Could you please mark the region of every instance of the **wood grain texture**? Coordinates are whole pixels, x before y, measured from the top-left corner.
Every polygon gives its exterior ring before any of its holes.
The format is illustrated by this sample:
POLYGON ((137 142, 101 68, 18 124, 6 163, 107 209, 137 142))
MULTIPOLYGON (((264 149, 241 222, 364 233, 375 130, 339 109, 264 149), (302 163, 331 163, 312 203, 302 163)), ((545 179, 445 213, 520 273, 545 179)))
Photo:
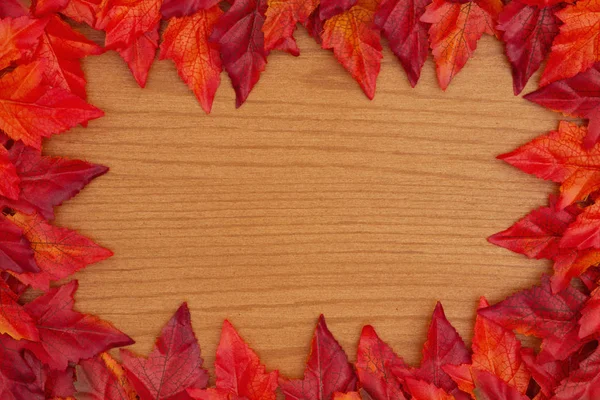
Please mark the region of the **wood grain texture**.
POLYGON ((104 118, 46 142, 47 153, 80 158, 110 166, 111 171, 58 210, 57 224, 77 229, 116 252, 113 258, 75 275, 80 282, 78 308, 109 320, 136 340, 133 350, 146 354, 163 324, 183 300, 188 301, 206 361, 211 368, 222 320, 228 317, 270 368, 300 377, 317 315, 325 313, 331 329, 353 358, 361 326, 370 323, 410 363, 417 363, 435 300, 442 300, 448 316, 468 341, 479 295, 494 301, 537 282, 549 264, 529 260, 487 243, 485 237, 507 227, 531 209, 544 204, 554 185, 530 177, 494 158, 555 127, 558 116, 513 95, 509 67, 499 42, 488 36, 481 41, 475 56, 444 93, 437 87, 432 60, 426 64, 419 87, 411 89, 396 59, 386 50, 375 100, 370 102, 333 56, 299 31, 300 58, 273 52, 266 70, 245 106, 234 109, 234 94, 225 73, 211 115, 205 115, 168 60, 154 64, 146 90, 138 88, 124 63, 113 52, 85 61, 91 103, 106 111, 104 118))

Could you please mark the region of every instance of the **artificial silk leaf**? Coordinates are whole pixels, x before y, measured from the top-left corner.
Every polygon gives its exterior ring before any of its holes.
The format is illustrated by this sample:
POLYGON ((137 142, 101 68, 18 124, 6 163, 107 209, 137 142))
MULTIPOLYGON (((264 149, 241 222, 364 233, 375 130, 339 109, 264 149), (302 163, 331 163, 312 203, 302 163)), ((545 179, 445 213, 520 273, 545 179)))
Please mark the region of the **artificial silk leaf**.
POLYGON ((106 31, 105 46, 110 49, 126 48, 131 46, 137 38, 154 29, 160 21, 161 17, 160 11, 162 0, 103 0, 99 7, 96 26, 99 29, 106 31))
POLYGON ((12 72, 8 73, 0 78, 0 128, 10 137, 15 140, 20 140, 27 145, 39 149, 41 145, 41 139, 64 131, 79 124, 103 116, 102 111, 88 104, 81 98, 61 88, 52 88, 42 83, 42 74, 39 62, 18 67, 12 72))
POLYGON ((374 22, 388 41, 390 48, 399 60, 407 74, 410 83, 413 87, 418 83, 422 68, 428 55, 429 47, 427 32, 430 25, 420 20, 431 0, 382 0, 375 15, 374 22))
POLYGON ((320 46, 322 43, 321 35, 323 31, 325 21, 320 18, 320 5, 315 10, 303 24, 310 36, 313 37, 320 46))
POLYGON ((5 333, 17 340, 24 339, 35 341, 39 340, 39 334, 33 320, 20 304, 17 303, 18 297, 10 288, 3 279, 0 279, 0 334, 5 333))
POLYGON ((451 365, 457 365, 469 363, 471 359, 469 352, 459 334, 446 318, 442 305, 438 302, 434 311, 428 332, 427 340, 424 345, 423 350, 423 356, 420 367, 414 371, 415 378, 431 383, 435 386, 444 390, 458 399, 467 399, 468 397, 459 391, 457 385, 443 369, 444 366, 451 365))
POLYGON ((45 82, 54 87, 58 87, 69 91, 82 98, 86 99, 86 81, 81 66, 80 59, 90 55, 98 55, 104 52, 101 48, 81 34, 75 31, 57 16, 50 17, 44 33, 41 37, 40 44, 35 56, 40 62, 45 82))
POLYGON ((223 13, 217 5, 209 9, 200 11, 190 16, 172 19, 163 34, 163 41, 161 45, 160 59, 171 59, 175 64, 181 78, 193 91, 205 112, 210 113, 214 97, 220 83, 220 74, 222 70, 221 61, 217 44, 210 42, 209 37, 213 28, 223 13))
POLYGON ((70 0, 65 8, 60 13, 64 15, 76 21, 76 22, 85 23, 92 27, 96 28, 97 24, 97 16, 100 10, 100 5, 103 0, 70 0))
POLYGON ((516 0, 506 5, 499 16, 498 30, 503 32, 502 39, 505 44, 506 53, 512 68, 514 94, 518 95, 524 88, 531 76, 537 71, 549 52, 553 41, 559 31, 559 21, 555 14, 561 6, 541 7, 531 6, 516 0))
POLYGON ((191 389, 187 391, 194 399, 215 400, 232 400, 243 398, 250 400, 276 400, 276 392, 278 385, 278 371, 267 373, 264 365, 260 363, 258 356, 252 351, 235 330, 231 324, 226 320, 223 325, 221 336, 217 350, 215 365, 216 375, 216 389, 201 390, 197 389, 191 389))
POLYGON ((297 23, 304 24, 315 10, 319 4, 319 0, 267 0, 268 7, 265 13, 265 21, 262 30, 264 33, 264 44, 266 52, 276 49, 287 51, 294 55, 299 55, 299 50, 293 36, 297 23))
POLYGON ((579 335, 582 338, 589 336, 600 334, 600 288, 596 288, 591 294, 584 307, 581 311, 581 317, 578 322, 580 326, 579 335))
POLYGON ((544 86, 555 81, 572 77, 587 70, 600 60, 600 30, 597 26, 600 22, 600 0, 581 0, 572 5, 568 5, 556 14, 563 23, 560 28, 560 32, 554 41, 548 62, 541 79, 540 85, 544 86))
POLYGON ((31 5, 31 9, 33 14, 37 17, 41 17, 58 12, 65 8, 67 4, 71 0, 32 0, 31 5))
POLYGON ((96 357, 80 361, 76 369, 77 379, 75 383, 75 388, 77 392, 77 398, 80 400, 139 400, 133 388, 125 376, 125 372, 119 363, 114 360, 108 353, 103 353, 96 357))
POLYGON ((405 362, 395 354, 389 345, 380 339, 372 326, 368 325, 362 329, 357 352, 356 371, 360 382, 360 386, 375 399, 382 400, 404 400, 405 398, 402 386, 404 376, 410 375, 409 368, 405 362))
POLYGON ((46 400, 43 389, 40 386, 37 377, 29 364, 24 358, 20 341, 16 341, 6 335, 0 335, 0 397, 4 400, 46 400))
POLYGON ((20 190, 19 186, 20 180, 18 176, 16 169, 9 156, 8 152, 4 146, 0 145, 0 196, 3 196, 13 200, 18 200, 20 190))
POLYGON ((333 400, 367 400, 362 398, 360 393, 358 392, 353 392, 343 393, 337 392, 333 394, 333 400))
POLYGON ((578 215, 575 221, 571 223, 565 231, 559 245, 565 247, 577 248, 579 250, 584 250, 590 248, 600 248, 600 203, 596 203, 584 209, 582 213, 578 215))
POLYGON ((455 397, 449 394, 445 391, 428 382, 409 378, 406 381, 407 388, 411 395, 413 400, 455 400, 455 397))
POLYGON ((156 56, 156 52, 158 45, 159 36, 158 31, 159 25, 157 25, 149 31, 136 38, 130 46, 122 48, 118 48, 117 50, 120 55, 126 62, 136 81, 140 87, 145 88, 149 72, 156 56))
POLYGON ((334 54, 337 59, 359 84, 369 99, 373 99, 376 87, 376 80, 379 73, 382 55, 382 49, 379 30, 373 27, 374 20, 379 0, 359 0, 353 7, 346 11, 333 17, 325 22, 322 34, 322 47, 326 49, 333 49, 334 54))
POLYGON ((41 271, 36 273, 27 272, 23 273, 13 273, 21 282, 43 290, 47 290, 51 281, 59 280, 67 277, 90 264, 95 263, 110 257, 113 253, 109 250, 99 246, 87 238, 69 229, 56 227, 51 225, 37 214, 29 215, 17 213, 13 214, 6 217, 21 229, 30 243, 35 255, 35 260, 41 271))
POLYGON ((560 384, 551 400, 592 400, 600 398, 600 349, 597 349, 594 353, 580 363, 578 369, 574 371, 564 380, 560 384))
POLYGON ((565 249, 564 252, 555 258, 554 268, 555 273, 551 279, 552 285, 552 289, 555 293, 564 289, 569 285, 572 279, 579 276, 593 266, 600 264, 600 251, 593 249, 578 251, 574 249, 565 249))
POLYGON ((319 18, 324 21, 328 20, 337 15, 349 10, 361 0, 320 0, 319 14, 319 18))
POLYGON ((127 376, 135 389, 141 400, 151 400, 174 399, 181 394, 185 394, 188 388, 204 389, 208 381, 208 373, 202 368, 203 360, 200 353, 200 348, 191 326, 191 318, 187 304, 183 303, 163 329, 156 342, 155 347, 147 358, 139 357, 127 350, 121 349, 120 353, 127 376))
POLYGON ((32 19, 26 16, 15 18, 5 18, 0 20, 0 70, 9 66, 14 62, 24 58, 30 58, 35 49, 46 24, 45 20, 32 19))
POLYGON ((476 386, 474 390, 476 400, 529 400, 529 398, 512 386, 509 385, 497 376, 486 371, 474 371, 474 378, 476 386))
POLYGON ((528 173, 543 179, 561 183, 561 195, 557 205, 559 208, 563 208, 576 201, 583 200, 591 193, 600 188, 600 173, 595 165, 600 165, 600 146, 596 146, 590 149, 586 149, 582 146, 582 142, 587 133, 587 129, 570 122, 560 121, 557 131, 552 131, 545 135, 541 136, 511 152, 498 156, 498 158, 528 173))
POLYGON ((73 295, 77 288, 77 280, 53 289, 42 296, 25 305, 25 309, 35 321, 40 337, 40 342, 24 342, 24 347, 29 350, 41 361, 53 369, 64 370, 70 362, 77 363, 82 359, 90 358, 111 348, 129 345, 133 343, 130 338, 117 330, 109 323, 101 320, 94 316, 83 314, 73 310, 74 301, 73 295))
POLYGON ((222 62, 230 78, 236 94, 236 107, 240 107, 246 100, 250 92, 259 79, 261 73, 265 68, 267 62, 266 58, 268 53, 265 49, 262 28, 265 20, 266 0, 235 0, 232 6, 224 15, 219 18, 218 22, 214 25, 210 40, 220 45, 222 62))
POLYGON ((0 2, 0 18, 7 18, 5 17, 15 18, 27 15, 28 13, 26 8, 21 4, 19 0, 4 0, 0 2))
POLYGON ((588 298, 576 289, 570 286, 561 292, 553 294, 548 276, 543 275, 541 285, 521 291, 490 307, 478 311, 481 315, 501 325, 507 329, 513 329, 522 334, 529 336, 534 336, 542 339, 542 360, 551 359, 564 360, 583 346, 588 340, 580 339, 578 334, 579 328, 578 321, 580 317, 580 311, 588 298))
POLYGON ((109 168, 99 165, 93 164, 78 160, 71 160, 66 158, 42 156, 37 150, 25 146, 21 143, 15 143, 10 149, 9 154, 11 161, 15 166, 20 179, 20 197, 15 201, 0 198, 0 203, 28 214, 37 212, 47 219, 54 219, 53 207, 57 206, 74 196, 91 181, 107 172, 109 168))
POLYGON ((554 82, 536 91, 525 96, 526 99, 553 110, 562 112, 566 114, 585 118, 589 120, 588 131, 583 141, 584 148, 590 149, 597 143, 600 138, 600 64, 595 64, 591 68, 570 78, 554 82))
POLYGON ((168 19, 175 17, 182 17, 189 16, 196 13, 197 11, 209 9, 218 4, 220 0, 163 0, 161 8, 161 11, 163 18, 168 19))
POLYGON ((69 367, 64 370, 55 370, 50 368, 32 355, 32 353, 28 351, 24 351, 23 357, 31 368, 35 375, 37 380, 37 385, 44 390, 46 399, 51 399, 56 400, 70 398, 75 392, 73 383, 74 379, 74 367, 69 367))
POLYGON ((356 377, 344 351, 328 329, 323 315, 320 315, 311 344, 311 349, 303 379, 288 380, 282 379, 280 385, 287 400, 298 399, 326 400, 331 398, 335 392, 345 393, 356 389, 356 377))
POLYGON ((498 0, 483 0, 477 1, 455 2, 444 0, 435 0, 427 8, 420 21, 432 24, 429 30, 429 35, 431 46, 436 64, 437 77, 441 88, 445 90, 453 78, 464 66, 476 49, 477 43, 484 33, 495 35, 496 20, 502 8, 502 2, 498 0))
POLYGON ((0 269, 6 271, 10 271, 18 273, 29 272, 39 272, 39 268, 35 262, 33 250, 31 248, 31 244, 25 237, 22 229, 9 221, 0 213, 0 269))

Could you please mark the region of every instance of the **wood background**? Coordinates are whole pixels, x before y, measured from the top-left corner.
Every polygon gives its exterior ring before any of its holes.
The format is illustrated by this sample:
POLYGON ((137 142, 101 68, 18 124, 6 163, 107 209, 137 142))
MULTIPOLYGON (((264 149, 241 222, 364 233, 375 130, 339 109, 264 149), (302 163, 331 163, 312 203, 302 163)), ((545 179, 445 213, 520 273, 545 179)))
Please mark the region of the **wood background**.
POLYGON ((301 57, 275 53, 246 104, 236 111, 233 91, 225 73, 211 115, 205 115, 168 60, 154 64, 146 90, 138 88, 123 61, 114 52, 86 60, 90 102, 106 111, 106 117, 47 141, 46 152, 108 165, 112 170, 58 210, 57 224, 75 228, 116 252, 114 258, 79 272, 78 308, 109 320, 137 341, 132 350, 147 354, 161 328, 183 300, 189 302, 195 328, 208 366, 212 368, 222 320, 229 318, 270 369, 279 369, 287 376, 301 376, 316 318, 323 312, 333 332, 353 360, 361 326, 370 323, 409 363, 418 363, 430 316, 437 299, 443 302, 447 315, 468 342, 479 295, 494 301, 536 283, 549 266, 542 261, 529 260, 487 243, 485 237, 505 228, 533 208, 544 204, 554 186, 519 171, 494 158, 555 127, 558 116, 513 95, 510 70, 499 42, 489 36, 482 39, 474 57, 444 93, 437 87, 431 58, 416 89, 411 89, 399 64, 386 49, 375 100, 370 102, 329 51, 323 50, 302 31, 297 32, 301 57))

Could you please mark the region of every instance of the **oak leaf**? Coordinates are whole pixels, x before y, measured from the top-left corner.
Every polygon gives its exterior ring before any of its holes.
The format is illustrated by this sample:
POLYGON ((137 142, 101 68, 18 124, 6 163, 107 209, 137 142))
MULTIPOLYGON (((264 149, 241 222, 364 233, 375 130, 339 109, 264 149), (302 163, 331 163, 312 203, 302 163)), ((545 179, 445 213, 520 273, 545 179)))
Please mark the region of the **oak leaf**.
POLYGON ((319 4, 319 0, 267 0, 268 7, 265 13, 265 21, 262 28, 264 35, 264 44, 266 52, 276 49, 286 51, 294 55, 299 55, 299 50, 293 35, 297 23, 306 23, 311 15, 317 8, 319 4))
POLYGON ((107 353, 103 353, 98 356, 80 361, 76 369, 77 379, 75 383, 75 387, 78 399, 83 400, 138 400, 137 394, 127 379, 123 367, 107 353))

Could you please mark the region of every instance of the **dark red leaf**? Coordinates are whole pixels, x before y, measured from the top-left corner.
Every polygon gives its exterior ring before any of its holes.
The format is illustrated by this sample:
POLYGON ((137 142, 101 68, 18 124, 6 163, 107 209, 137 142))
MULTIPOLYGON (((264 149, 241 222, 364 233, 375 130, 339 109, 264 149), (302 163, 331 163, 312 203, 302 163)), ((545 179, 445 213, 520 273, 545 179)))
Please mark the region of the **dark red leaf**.
POLYGON ((27 15, 28 13, 27 9, 21 4, 19 0, 2 0, 0 3, 0 18, 4 18, 8 17, 15 18, 27 15))
POLYGON ((93 358, 81 361, 76 369, 77 379, 75 383, 75 387, 77 391, 77 398, 80 400, 138 400, 137 396, 126 377, 123 369, 107 352, 93 358))
POLYGON ((18 302, 18 297, 3 279, 0 279, 0 334, 6 333, 16 340, 24 339, 36 341, 39 340, 39 334, 33 320, 18 302))
POLYGON ((219 3, 219 0, 163 0, 163 2, 160 10, 162 14, 163 18, 167 19, 175 17, 182 17, 191 15, 202 9, 206 10, 214 6, 219 3))
POLYGON ((334 16, 346 11, 356 4, 358 0, 321 0, 319 10, 319 18, 324 21, 328 20, 334 16))
POLYGON ((21 342, 15 340, 5 335, 0 335, 0 398, 3 400, 46 400, 43 389, 40 385, 37 376, 23 356, 21 342))
POLYGON ((0 265, 2 270, 7 270, 19 273, 28 272, 37 272, 40 270, 35 262, 34 255, 30 242, 24 237, 23 232, 19 227, 7 220, 4 216, 0 215, 0 265))
POLYGON ((473 374, 475 385, 476 386, 474 390, 476 399, 481 400, 530 400, 527 396, 521 393, 515 388, 511 386, 496 376, 486 371, 481 371, 475 370, 473 374))
POLYGON ((600 348, 579 364, 579 368, 571 373, 566 379, 561 382, 560 386, 556 389, 555 394, 552 400, 594 400, 600 398, 600 348))

